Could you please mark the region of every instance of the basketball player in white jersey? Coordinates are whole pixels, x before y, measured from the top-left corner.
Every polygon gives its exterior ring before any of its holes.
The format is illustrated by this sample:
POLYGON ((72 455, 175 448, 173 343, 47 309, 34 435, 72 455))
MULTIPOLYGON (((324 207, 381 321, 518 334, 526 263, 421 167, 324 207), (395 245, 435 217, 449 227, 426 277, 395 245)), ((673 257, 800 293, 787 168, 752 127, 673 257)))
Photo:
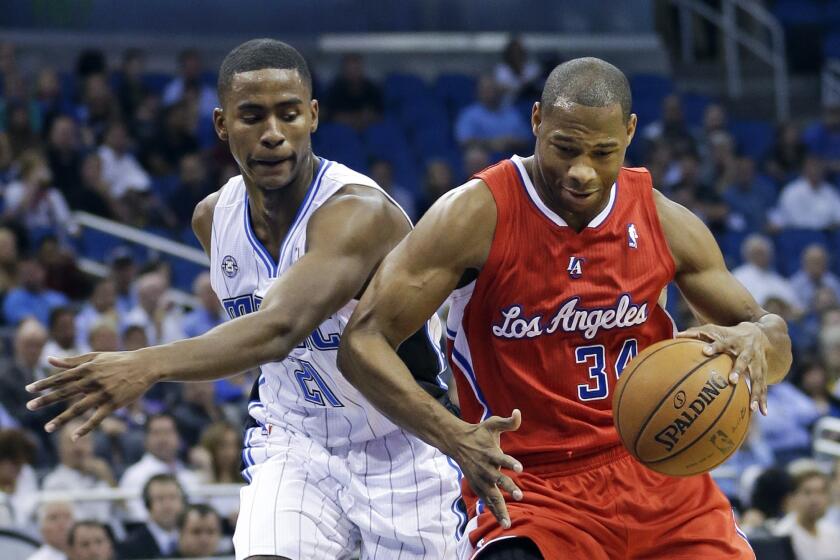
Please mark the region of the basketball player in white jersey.
MULTIPOLYGON (((137 399, 156 382, 218 379, 259 365, 261 373, 251 395, 243 456, 243 475, 250 484, 243 489, 234 542, 237 559, 274 558, 348 558, 361 542, 363 558, 437 560, 454 557, 460 522, 458 471, 446 456, 396 427, 346 382, 335 364, 341 333, 359 297, 381 260, 410 230, 410 220, 370 178, 312 154, 310 136, 318 126, 318 102, 312 99, 311 78, 305 61, 295 49, 278 41, 263 39, 246 42, 230 52, 221 66, 218 89, 222 107, 214 112, 217 135, 228 143, 242 173, 196 206, 193 228, 211 259, 212 286, 232 320, 199 337, 135 351, 84 355, 51 362, 65 371, 29 387, 32 392, 50 391, 29 403, 33 409, 66 399, 82 398, 46 426, 51 432, 72 418, 94 411, 75 435, 85 435, 113 411, 137 399)), ((427 325, 400 347, 421 385, 438 398, 446 394, 438 379, 444 361, 427 325)))

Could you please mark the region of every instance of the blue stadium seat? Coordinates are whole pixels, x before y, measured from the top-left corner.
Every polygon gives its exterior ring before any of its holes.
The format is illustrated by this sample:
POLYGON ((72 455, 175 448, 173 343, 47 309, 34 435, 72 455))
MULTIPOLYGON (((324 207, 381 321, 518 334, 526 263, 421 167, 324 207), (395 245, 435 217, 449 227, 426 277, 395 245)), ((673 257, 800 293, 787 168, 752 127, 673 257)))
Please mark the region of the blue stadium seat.
POLYGON ((764 157, 774 142, 775 132, 773 125, 767 121, 747 120, 740 120, 732 119, 729 124, 729 130, 735 139, 738 150, 742 153, 752 158, 757 159, 764 157))
POLYGON ((450 119, 454 120, 462 109, 475 101, 477 79, 475 77, 464 74, 452 73, 446 73, 438 76, 434 86, 434 93, 447 109, 450 119))
POLYGON ((124 244, 122 240, 111 235, 89 228, 82 228, 81 236, 78 243, 81 254, 84 256, 99 262, 104 262, 111 251, 117 247, 124 244))
POLYGON ((820 3, 812 0, 777 0, 772 11, 777 18, 779 19, 783 26, 788 27, 802 25, 818 25, 823 23, 824 13, 820 3))
POLYGON ((780 273, 786 276, 790 276, 800 268, 801 255, 806 246, 813 244, 820 244, 828 248, 829 240, 825 233, 819 230, 799 229, 788 229, 780 232, 775 238, 776 258, 776 266, 780 273))
POLYGON ((834 32, 826 34, 823 40, 823 56, 826 58, 840 58, 840 32, 834 32))
POLYGON ((824 20, 827 24, 836 26, 836 25, 840 24, 840 0, 830 0, 824 4, 823 13, 824 20))
POLYGON ((162 94, 166 86, 173 78, 172 74, 157 72, 147 72, 142 77, 143 84, 152 92, 158 94, 162 94))
POLYGON ((699 127, 702 123, 703 117, 707 107, 713 101, 711 97, 705 95, 693 93, 686 93, 681 96, 684 117, 689 127, 699 127))
POLYGON ((361 140, 356 131, 345 125, 338 123, 322 123, 317 131, 313 136, 313 143, 315 151, 319 155, 342 163, 357 171, 366 172, 367 168, 367 161, 361 140))
POLYGON ((733 231, 726 231, 717 240, 727 265, 731 270, 743 263, 741 253, 741 247, 749 232, 733 231))
POLYGON ((443 115, 426 119, 422 124, 415 129, 412 143, 415 153, 419 155, 421 161, 425 162, 431 159, 446 158, 450 156, 453 152, 457 152, 454 141, 452 137, 452 131, 450 123, 445 119, 443 115))
POLYGON ((632 75, 629 79, 632 92, 636 95, 638 93, 657 96, 661 98, 673 92, 673 84, 670 78, 666 76, 658 74, 653 74, 641 73, 632 75))
POLYGON ((417 187, 417 169, 412 151, 403 130, 396 121, 387 118, 366 128, 362 136, 367 155, 372 158, 382 159, 390 162, 393 168, 395 180, 402 186, 413 189, 417 187))
POLYGON ((429 89, 425 82, 417 75, 404 73, 392 73, 387 75, 383 83, 383 92, 386 111, 399 114, 407 103, 411 101, 415 101, 429 95, 429 89))

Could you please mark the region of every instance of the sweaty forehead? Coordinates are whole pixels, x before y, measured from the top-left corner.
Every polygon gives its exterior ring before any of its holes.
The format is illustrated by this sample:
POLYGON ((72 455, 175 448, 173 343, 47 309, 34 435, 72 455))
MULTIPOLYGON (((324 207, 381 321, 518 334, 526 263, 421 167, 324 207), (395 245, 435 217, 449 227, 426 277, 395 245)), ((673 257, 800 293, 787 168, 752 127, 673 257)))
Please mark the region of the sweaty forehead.
POLYGON ((263 69, 237 73, 233 75, 226 97, 229 102, 235 104, 248 100, 267 102, 274 100, 278 102, 288 98, 295 97, 306 100, 310 95, 306 84, 297 69, 287 69, 267 68, 263 69))

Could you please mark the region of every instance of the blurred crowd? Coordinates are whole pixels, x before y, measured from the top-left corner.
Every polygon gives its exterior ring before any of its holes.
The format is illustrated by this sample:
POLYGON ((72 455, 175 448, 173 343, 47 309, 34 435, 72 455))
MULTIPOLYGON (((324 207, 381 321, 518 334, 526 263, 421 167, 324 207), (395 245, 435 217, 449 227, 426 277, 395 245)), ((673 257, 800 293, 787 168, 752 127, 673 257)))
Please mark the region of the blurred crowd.
MULTIPOLYGON (((196 490, 212 483, 240 483, 241 428, 254 371, 218 382, 158 385, 141 401, 107 419, 92 436, 72 442, 73 425, 47 435, 42 425, 61 410, 27 411, 25 385, 54 372, 47 359, 95 351, 130 350, 203 333, 225 319, 205 272, 192 280, 193 305, 185 307, 177 296, 170 262, 143 258, 129 246, 111 247, 104 256, 107 274, 93 277, 80 269, 89 247, 73 212, 81 210, 194 245, 189 221, 195 204, 238 172, 225 146, 216 139, 210 116, 217 102, 213 73, 204 67, 200 51, 188 50, 179 53, 177 75, 147 72, 143 50, 125 50, 118 68, 110 68, 102 51, 81 51, 75 68, 21 68, 14 44, 0 44, 0 315, 6 348, 0 361, 0 526, 15 526, 43 542, 38 559, 194 557, 228 552, 239 501, 235 496, 202 498, 196 490), (128 502, 39 500, 36 492, 118 487, 142 496, 128 502)), ((725 466, 719 480, 749 531, 788 535, 800 559, 821 557, 806 552, 840 533, 840 476, 837 465, 813 454, 813 428, 824 417, 840 418, 840 132, 840 107, 825 107, 817 121, 776 123, 776 136, 762 155, 735 140, 724 105, 710 101, 695 125, 686 118, 681 95, 665 95, 657 120, 640 123, 627 164, 649 168, 656 187, 700 216, 716 236, 729 266, 761 305, 789 320, 796 364, 786 381, 769 389, 769 417, 756 416, 747 443, 725 466)), ((315 67, 315 93, 321 104, 322 131, 314 136, 316 152, 367 172, 417 219, 439 196, 498 159, 532 149, 529 110, 554 62, 533 60, 519 41, 512 40, 496 65, 483 74, 461 79, 432 106, 422 99, 408 106, 392 93, 400 83, 409 83, 408 98, 420 77, 402 82, 374 79, 360 56, 346 55, 332 80, 322 84, 315 67), (346 151, 357 141, 359 152, 346 151), (423 111, 420 125, 413 111, 423 111)), ((682 329, 694 324, 690 313, 674 290, 667 305, 682 329)))

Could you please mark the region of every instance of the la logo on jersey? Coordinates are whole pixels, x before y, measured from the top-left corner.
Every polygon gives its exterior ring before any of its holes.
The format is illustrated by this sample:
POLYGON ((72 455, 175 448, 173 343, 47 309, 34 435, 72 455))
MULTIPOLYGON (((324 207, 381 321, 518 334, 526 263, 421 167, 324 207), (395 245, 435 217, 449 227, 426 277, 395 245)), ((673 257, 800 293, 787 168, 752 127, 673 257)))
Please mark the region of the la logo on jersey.
POLYGON ((627 231, 628 245, 631 248, 636 249, 638 246, 638 240, 639 236, 636 227, 633 223, 629 223, 627 227, 627 231))
POLYGON ((581 277, 583 273, 582 266, 586 259, 580 257, 572 256, 569 259, 567 270, 571 278, 576 279, 581 277))

